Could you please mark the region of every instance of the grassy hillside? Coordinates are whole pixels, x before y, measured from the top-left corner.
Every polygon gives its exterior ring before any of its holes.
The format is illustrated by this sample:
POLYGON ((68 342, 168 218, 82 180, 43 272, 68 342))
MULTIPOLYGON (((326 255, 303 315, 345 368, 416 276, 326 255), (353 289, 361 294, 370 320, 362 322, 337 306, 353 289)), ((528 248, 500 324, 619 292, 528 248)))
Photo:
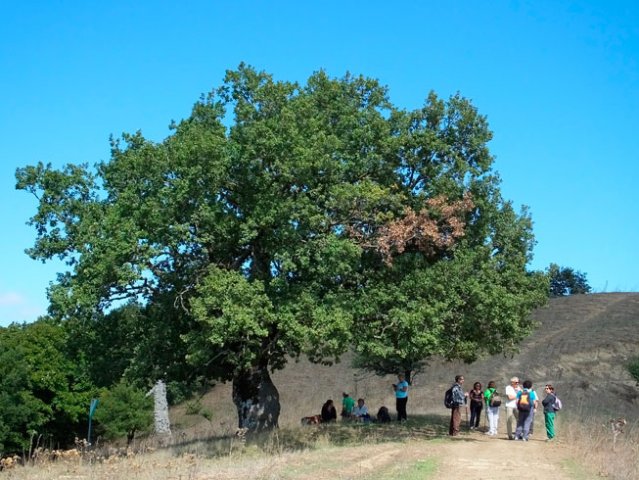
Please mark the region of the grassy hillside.
MULTIPOLYGON (((469 365, 433 361, 417 378, 410 391, 409 422, 390 425, 343 423, 328 426, 289 428, 248 439, 228 434, 235 432, 237 423, 229 385, 218 385, 201 398, 172 409, 173 438, 142 440, 138 452, 119 452, 108 445, 84 455, 62 456, 52 463, 45 454, 23 468, 7 468, 7 477, 17 480, 74 478, 193 479, 340 479, 383 480, 399 478, 520 478, 523 470, 529 478, 580 479, 605 478, 623 480, 639 478, 639 387, 624 367, 629 359, 639 355, 639 293, 635 294, 602 294, 556 299, 533 314, 538 327, 512 358, 490 357, 469 365), (547 381, 556 385, 565 405, 558 419, 558 438, 546 444, 542 416, 537 414, 534 438, 528 443, 506 441, 504 415, 500 415, 500 437, 489 437, 477 431, 463 431, 461 437, 447 438, 448 411, 442 406, 443 393, 457 372, 465 374, 467 382, 496 380, 502 389, 512 374, 535 381, 539 394, 547 381), (606 420, 621 415, 629 421, 624 435, 614 438, 606 420)), ((366 398, 373 412, 384 403, 393 409, 392 375, 382 378, 351 368, 348 355, 339 364, 326 368, 303 361, 289 364, 286 369, 273 375, 282 403, 281 427, 297 427, 300 417, 318 412, 322 403, 329 397, 339 401, 342 391, 366 398)))
MULTIPOLYGON (((408 414, 448 414, 442 405, 443 393, 458 372, 465 375, 468 389, 475 380, 484 384, 494 379, 502 390, 512 375, 531 379, 541 395, 545 383, 553 383, 564 403, 565 414, 588 411, 611 417, 624 416, 633 422, 639 419, 639 388, 626 369, 629 359, 639 354, 639 293, 612 293, 606 294, 581 295, 552 299, 547 306, 534 312, 533 316, 539 327, 521 344, 519 353, 511 357, 495 356, 485 358, 471 365, 434 361, 416 377, 409 396, 408 414)), ((351 367, 351 356, 345 355, 339 364, 330 367, 314 365, 304 361, 290 363, 286 369, 272 376, 279 391, 282 407, 280 426, 298 425, 301 416, 318 413, 323 402, 330 397, 340 402, 342 390, 356 397, 364 397, 373 414, 381 404, 394 409, 394 397, 390 386, 395 380, 394 376, 380 377, 351 367)), ((235 430, 236 418, 229 385, 218 385, 202 398, 202 408, 212 414, 209 421, 198 415, 185 415, 185 405, 175 408, 172 412, 173 430, 182 430, 191 435, 224 434, 235 430)))

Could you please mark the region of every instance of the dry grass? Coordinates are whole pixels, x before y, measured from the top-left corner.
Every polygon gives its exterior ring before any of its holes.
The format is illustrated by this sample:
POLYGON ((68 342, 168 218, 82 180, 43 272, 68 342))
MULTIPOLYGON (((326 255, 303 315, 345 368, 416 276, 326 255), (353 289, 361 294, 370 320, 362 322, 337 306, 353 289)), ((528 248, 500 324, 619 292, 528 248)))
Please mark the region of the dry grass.
POLYGON ((596 472, 598 477, 608 478, 615 480, 635 480, 639 478, 639 424, 637 420, 628 424, 622 433, 615 439, 609 420, 602 417, 588 416, 586 411, 572 412, 567 420, 562 423, 559 438, 562 443, 570 446, 575 465, 587 466, 588 471, 596 472))
MULTIPOLYGON (((71 461, 44 462, 1 472, 0 478, 53 480, 62 479, 163 479, 200 480, 214 478, 290 479, 317 478, 318 472, 337 472, 346 472, 342 478, 376 479, 392 478, 397 462, 390 453, 396 451, 424 450, 423 443, 445 435, 448 411, 443 407, 443 393, 457 373, 464 374, 468 382, 495 380, 501 389, 512 374, 532 379, 539 390, 545 381, 554 384, 565 405, 558 419, 558 443, 570 450, 574 461, 574 478, 587 478, 585 471, 593 471, 609 479, 639 479, 639 389, 624 365, 639 354, 639 294, 614 293, 553 299, 549 306, 535 312, 534 317, 541 327, 521 345, 520 352, 511 358, 489 357, 470 365, 433 360, 416 378, 410 390, 408 408, 409 422, 406 426, 358 425, 299 428, 300 417, 317 414, 326 399, 331 398, 339 403, 343 390, 365 399, 373 414, 382 404, 394 411, 393 376, 380 377, 351 368, 351 357, 347 354, 341 363, 328 367, 311 364, 305 360, 290 363, 285 370, 274 374, 273 379, 279 391, 282 408, 279 432, 253 438, 246 443, 234 436, 237 425, 230 385, 218 385, 200 399, 201 409, 213 415, 187 414, 187 404, 171 410, 173 437, 169 445, 158 445, 150 440, 143 440, 136 445, 143 454, 123 456, 100 452, 71 461), (608 419, 621 416, 628 420, 626 431, 619 436, 614 447, 608 419), (349 471, 349 462, 357 464, 359 471, 349 471), (366 461, 354 460, 364 456, 366 461)), ((535 439, 543 437, 543 416, 539 415, 535 427, 535 439)), ((414 463, 418 478, 431 467, 422 463, 414 463)))
MULTIPOLYGON (((80 479, 198 480, 213 479, 323 479, 348 478, 366 480, 396 478, 398 467, 411 478, 427 479, 436 474, 436 453, 439 447, 447 444, 446 435, 448 417, 444 415, 414 416, 407 424, 370 425, 354 423, 287 428, 271 433, 251 437, 247 440, 233 436, 183 439, 173 439, 169 445, 160 446, 150 438, 136 444, 138 454, 100 450, 72 459, 40 462, 0 472, 0 477, 16 480, 37 479, 45 480, 80 479)), ((558 423, 558 442, 573 458, 559 467, 570 470, 574 479, 606 478, 624 480, 639 478, 639 424, 629 424, 614 446, 612 432, 608 424, 578 412, 560 416, 558 423), (584 423, 579 418, 589 418, 584 423)), ((535 427, 535 439, 543 437, 543 420, 538 418, 535 427)), ((501 442, 497 440, 493 448, 501 448, 501 442)))
MULTIPOLYGON (((379 425, 352 423, 323 426, 298 427, 250 437, 247 441, 236 437, 214 437, 176 441, 159 448, 152 439, 137 444, 138 452, 110 452, 99 449, 74 459, 51 461, 39 461, 5 470, 0 476, 15 480, 38 479, 42 480, 67 479, 118 479, 163 480, 176 479, 187 480, 222 479, 275 479, 324 478, 322 472, 348 472, 358 478, 393 478, 382 473, 395 471, 397 454, 413 444, 413 450, 421 452, 420 443, 442 437, 447 419, 436 416, 415 418, 406 424, 379 425)), ((414 466, 419 471, 432 470, 432 463, 422 461, 414 466)))

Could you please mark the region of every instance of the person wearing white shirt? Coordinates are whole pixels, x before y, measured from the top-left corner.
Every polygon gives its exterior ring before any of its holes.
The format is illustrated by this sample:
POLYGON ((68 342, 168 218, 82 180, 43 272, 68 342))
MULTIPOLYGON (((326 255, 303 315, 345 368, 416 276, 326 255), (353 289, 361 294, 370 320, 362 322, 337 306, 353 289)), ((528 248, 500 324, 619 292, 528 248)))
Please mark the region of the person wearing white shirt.
POLYGON ((365 404, 364 398, 360 398, 357 400, 357 404, 354 408, 352 412, 352 416, 358 420, 362 421, 366 421, 370 420, 370 416, 368 408, 365 404))
POLYGON ((517 402, 517 395, 521 388, 519 384, 519 377, 512 377, 510 380, 510 384, 505 388, 506 400, 505 406, 506 408, 506 422, 508 438, 510 440, 514 440, 518 417, 517 402))

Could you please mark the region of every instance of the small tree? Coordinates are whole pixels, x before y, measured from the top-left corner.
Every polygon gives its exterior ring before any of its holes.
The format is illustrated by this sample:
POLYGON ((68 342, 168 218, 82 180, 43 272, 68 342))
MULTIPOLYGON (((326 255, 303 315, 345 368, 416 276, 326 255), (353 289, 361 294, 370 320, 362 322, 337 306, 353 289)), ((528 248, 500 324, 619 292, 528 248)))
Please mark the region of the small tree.
POLYGON ((591 292, 591 288, 584 273, 580 272, 568 267, 561 267, 554 263, 549 266, 547 272, 550 282, 550 288, 549 293, 551 297, 555 297, 576 294, 586 294, 591 292))
POLYGON ((639 382, 639 357, 634 357, 629 363, 627 367, 629 372, 638 384, 639 382))
POLYGON ((113 440, 127 435, 127 446, 132 442, 137 432, 148 430, 152 423, 153 417, 153 401, 150 396, 146 396, 143 391, 125 383, 119 383, 110 390, 106 390, 100 397, 100 403, 95 413, 96 420, 103 429, 106 437, 113 440))

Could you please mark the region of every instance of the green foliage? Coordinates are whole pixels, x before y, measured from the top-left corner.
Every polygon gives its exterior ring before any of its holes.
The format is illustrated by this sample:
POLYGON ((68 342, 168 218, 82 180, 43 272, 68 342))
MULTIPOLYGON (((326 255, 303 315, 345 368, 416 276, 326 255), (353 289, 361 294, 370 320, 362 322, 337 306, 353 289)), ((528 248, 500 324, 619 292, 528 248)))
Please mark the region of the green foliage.
POLYGON ((27 432, 34 428, 40 428, 46 421, 45 416, 40 413, 40 409, 30 390, 28 371, 25 360, 25 356, 21 349, 8 345, 5 331, 1 330, 2 334, 0 353, 0 452, 20 451, 27 443, 28 436, 27 432))
POLYGON ((119 382, 129 367, 135 354, 136 349, 142 340, 143 330, 142 324, 144 320, 141 308, 132 303, 128 303, 103 315, 96 315, 92 321, 88 321, 75 317, 70 318, 62 325, 69 338, 70 348, 69 354, 77 361, 85 363, 90 377, 97 387, 107 388, 119 382))
POLYGON ((629 362, 627 367, 629 372, 634 379, 639 383, 639 357, 636 357, 629 362))
POLYGON ((201 400, 202 399, 198 398, 197 399, 189 401, 186 402, 185 409, 185 413, 188 415, 199 415, 201 412, 203 407, 202 406, 201 400))
POLYGON ((61 326, 42 320, 29 325, 13 325, 5 329, 0 329, 0 450, 18 452, 27 446, 32 432, 59 445, 71 444, 75 436, 82 436, 85 430, 87 409, 94 388, 86 376, 83 366, 70 361, 67 351, 68 339, 61 326))
MULTIPOLYGON (((73 334, 84 339, 77 358, 95 358, 93 373, 100 385, 110 384, 122 371, 126 378, 143 383, 163 378, 171 385, 196 388, 214 379, 233 380, 236 404, 262 402, 252 381, 269 382, 267 371, 283 368, 287 360, 306 353, 315 362, 330 363, 354 343, 362 361, 373 368, 403 365, 409 371, 433 353, 471 361, 484 350, 493 353, 511 349, 529 330, 528 311, 543 301, 538 292, 548 290, 544 277, 526 272, 533 241, 528 212, 517 213, 501 197, 487 144, 492 137, 486 119, 460 94, 443 101, 431 92, 422 108, 412 111, 399 110, 388 101, 387 90, 374 79, 349 75, 336 79, 318 71, 304 84, 274 80, 270 75, 243 65, 228 72, 222 85, 196 103, 189 117, 173 126, 173 133, 160 144, 145 139, 140 132, 112 140, 112 158, 94 167, 70 165, 60 170, 41 164, 17 170, 17 186, 41 199, 32 221, 37 237, 29 255, 42 261, 59 256, 71 267, 50 290, 51 315, 73 325, 73 334), (111 355, 114 370, 99 374, 111 355), (127 300, 132 304, 113 310, 127 300)), ((276 425, 278 408, 268 420, 276 425)))
POLYGON ((576 294, 586 294, 591 292, 591 288, 584 273, 580 272, 568 267, 561 267, 553 263, 547 268, 547 273, 550 283, 549 293, 551 297, 555 297, 576 294))
POLYGON ((116 439, 126 436, 129 442, 133 440, 136 433, 148 431, 153 422, 153 400, 152 396, 146 396, 145 392, 121 381, 110 390, 105 390, 100 397, 100 402, 95 412, 95 418, 107 438, 116 439))
POLYGON ((206 408, 203 408, 200 413, 202 416, 204 418, 210 422, 212 421, 213 417, 213 413, 210 409, 206 408))

